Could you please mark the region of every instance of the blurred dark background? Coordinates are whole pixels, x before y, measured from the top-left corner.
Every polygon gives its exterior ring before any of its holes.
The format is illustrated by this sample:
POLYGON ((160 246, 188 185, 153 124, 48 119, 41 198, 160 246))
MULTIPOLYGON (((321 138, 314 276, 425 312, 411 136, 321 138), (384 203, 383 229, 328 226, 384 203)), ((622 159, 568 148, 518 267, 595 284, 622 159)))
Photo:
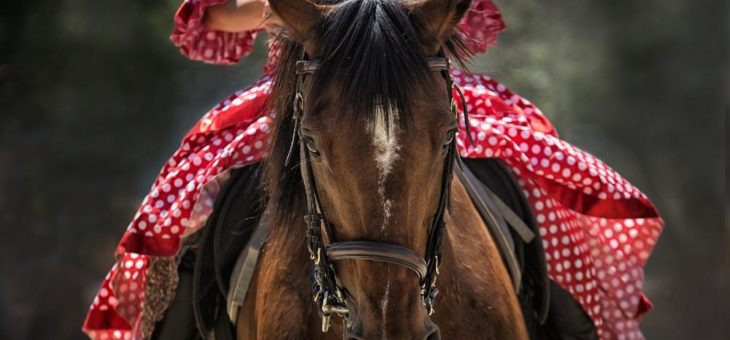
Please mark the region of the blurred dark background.
MULTIPOLYGON (((154 177, 187 129, 210 107, 256 78, 265 57, 262 38, 256 52, 236 67, 211 66, 185 60, 168 41, 173 14, 180 1, 118 0, 4 1, 0 10, 0 264, 0 339, 81 339, 80 326, 92 296, 113 260, 114 247, 154 177)), ((597 155, 645 191, 656 203, 668 224, 646 269, 646 290, 656 307, 641 323, 648 339, 728 339, 730 291, 726 186, 728 78, 728 2, 664 0, 622 1, 550 0, 501 0, 500 4, 510 30, 500 37, 500 44, 479 60, 474 70, 489 73, 541 107, 557 126, 563 138, 597 155)))

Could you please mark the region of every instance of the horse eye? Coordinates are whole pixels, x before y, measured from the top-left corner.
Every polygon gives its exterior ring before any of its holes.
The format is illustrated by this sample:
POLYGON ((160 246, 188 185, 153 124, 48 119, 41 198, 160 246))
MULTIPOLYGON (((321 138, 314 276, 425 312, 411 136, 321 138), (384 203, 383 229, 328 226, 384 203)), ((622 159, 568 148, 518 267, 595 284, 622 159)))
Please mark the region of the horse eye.
POLYGON ((446 147, 448 146, 454 141, 455 135, 458 132, 456 131, 458 130, 454 129, 447 132, 447 134, 446 139, 443 146, 446 147))
POLYGON ((320 154, 319 150, 314 146, 313 142, 309 141, 305 141, 305 145, 309 152, 316 156, 319 156, 320 154))

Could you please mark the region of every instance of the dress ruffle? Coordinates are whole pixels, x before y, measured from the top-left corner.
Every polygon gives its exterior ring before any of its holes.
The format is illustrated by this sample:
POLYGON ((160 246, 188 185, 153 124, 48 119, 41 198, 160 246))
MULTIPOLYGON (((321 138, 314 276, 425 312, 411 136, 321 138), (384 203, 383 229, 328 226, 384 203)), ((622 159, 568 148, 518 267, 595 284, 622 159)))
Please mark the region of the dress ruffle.
POLYGON ((207 29, 203 22, 204 15, 207 8, 216 5, 225 3, 229 0, 186 0, 176 12, 174 19, 174 28, 170 38, 174 45, 180 48, 181 53, 190 59, 213 64, 233 64, 238 63, 240 59, 248 55, 252 51, 255 38, 260 30, 237 33, 226 32, 207 29))
POLYGON ((116 262, 105 278, 91 306, 83 327, 84 331, 93 339, 140 339, 148 336, 154 322, 160 321, 150 315, 161 315, 166 307, 165 298, 169 298, 169 288, 175 289, 174 283, 167 280, 150 280, 151 277, 174 277, 177 272, 161 267, 150 267, 150 263, 163 260, 174 260, 179 252, 184 240, 204 226, 212 211, 217 194, 228 179, 229 170, 258 162, 264 157, 272 122, 271 116, 263 114, 263 107, 255 103, 264 103, 271 87, 271 79, 266 77, 244 90, 236 93, 207 113, 185 137, 181 146, 164 166, 128 227, 116 250, 116 262), (154 310, 149 308, 152 301, 158 308, 154 310))
POLYGON ((472 53, 486 53, 489 48, 497 43, 497 37, 500 32, 507 29, 500 12, 496 5, 490 0, 480 0, 478 1, 473 1, 472 5, 459 25, 460 30, 467 46, 472 53))
POLYGON ((487 76, 455 72, 454 77, 463 90, 470 113, 471 129, 475 141, 473 145, 464 137, 457 140, 461 157, 480 158, 498 158, 505 162, 517 176, 536 218, 546 254, 549 276, 575 298, 593 320, 602 339, 624 338, 629 339, 642 338, 638 325, 638 318, 652 307, 642 292, 643 267, 662 229, 664 223, 653 205, 644 194, 608 166, 588 153, 558 138, 555 131, 537 107, 487 76))
MULTIPOLYGON (((174 28, 171 39, 175 46, 179 47, 182 54, 192 60, 197 60, 213 64, 235 64, 252 51, 255 38, 261 30, 236 33, 226 32, 207 29, 204 25, 203 20, 205 12, 209 7, 227 2, 229 0, 187 0, 180 6, 174 18, 174 28)), ((506 28, 500 12, 494 3, 489 0, 476 0, 472 5, 459 25, 459 29, 462 33, 468 48, 474 53, 486 53, 488 48, 496 44, 498 34, 506 28)))

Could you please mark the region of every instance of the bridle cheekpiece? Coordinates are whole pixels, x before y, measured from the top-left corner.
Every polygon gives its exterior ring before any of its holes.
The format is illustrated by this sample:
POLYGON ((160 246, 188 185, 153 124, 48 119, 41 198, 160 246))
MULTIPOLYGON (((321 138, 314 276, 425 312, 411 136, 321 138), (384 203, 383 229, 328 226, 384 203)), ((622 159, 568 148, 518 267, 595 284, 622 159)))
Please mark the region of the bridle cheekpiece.
MULTIPOLYGON (((362 260, 384 262, 398 265, 408 269, 417 274, 421 290, 422 303, 430 316, 434 311, 433 304, 438 291, 435 285, 442 259, 441 252, 445 226, 444 217, 449 197, 454 164, 459 164, 455 138, 448 144, 441 184, 441 193, 428 238, 425 257, 410 248, 385 242, 355 241, 335 242, 333 228, 322 211, 311 165, 311 152, 301 140, 301 122, 304 112, 304 77, 315 74, 319 66, 319 60, 308 60, 305 56, 296 65, 296 89, 293 111, 294 126, 291 145, 286 160, 288 166, 296 144, 300 144, 300 164, 306 199, 306 209, 304 217, 306 224, 307 249, 313 264, 313 286, 314 300, 322 317, 322 331, 327 332, 330 326, 330 318, 334 313, 349 323, 348 292, 337 279, 333 262, 345 260, 362 260)), ((427 61, 430 69, 441 73, 447 84, 447 94, 452 113, 458 117, 457 103, 453 95, 454 90, 460 96, 464 113, 464 122, 469 132, 469 124, 465 101, 460 88, 456 86, 450 74, 451 63, 442 51, 439 57, 430 57, 427 61)), ((472 135, 468 133, 470 142, 472 135)))

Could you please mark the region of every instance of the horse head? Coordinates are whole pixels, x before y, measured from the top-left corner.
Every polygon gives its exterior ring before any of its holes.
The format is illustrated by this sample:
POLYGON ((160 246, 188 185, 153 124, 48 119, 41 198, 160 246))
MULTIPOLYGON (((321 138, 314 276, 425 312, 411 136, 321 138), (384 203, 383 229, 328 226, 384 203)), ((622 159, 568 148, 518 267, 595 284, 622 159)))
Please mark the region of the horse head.
MULTIPOLYGON (((285 34, 303 48, 294 75, 290 73, 294 90, 290 112, 276 118, 290 120, 292 124, 280 124, 280 128, 292 136, 278 147, 291 143, 287 159, 300 169, 308 224, 309 250, 315 265, 315 298, 327 323, 331 313, 345 318, 345 333, 348 338, 398 338, 439 339, 439 327, 429 318, 439 263, 439 251, 453 163, 457 161, 455 136, 458 125, 444 45, 449 46, 455 27, 471 3, 467 0, 433 0, 415 1, 377 0, 312 2, 305 0, 270 0, 271 7, 286 26, 285 34)), ((290 200, 280 184, 277 200, 290 200)), ((279 177, 291 176, 285 165, 279 177)))

